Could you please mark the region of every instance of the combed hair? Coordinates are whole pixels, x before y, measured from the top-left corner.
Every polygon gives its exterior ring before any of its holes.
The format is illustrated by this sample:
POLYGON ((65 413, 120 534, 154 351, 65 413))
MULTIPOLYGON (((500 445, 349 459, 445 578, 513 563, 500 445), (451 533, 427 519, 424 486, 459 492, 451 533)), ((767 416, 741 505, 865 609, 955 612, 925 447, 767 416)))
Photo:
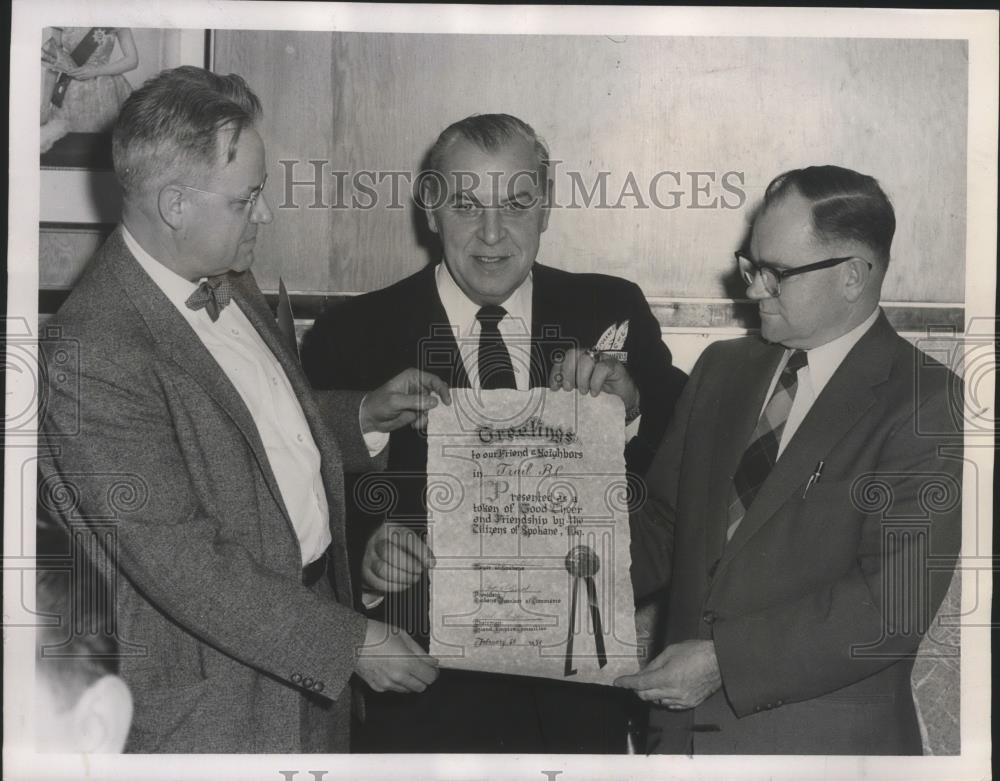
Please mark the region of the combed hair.
POLYGON ((78 530, 85 539, 76 540, 61 527, 40 519, 36 539, 36 610, 43 625, 36 630, 36 672, 42 676, 64 705, 71 708, 87 688, 105 675, 117 674, 119 669, 119 650, 111 614, 113 597, 106 579, 83 551, 94 539, 93 533, 84 528, 78 530))
POLYGON ((496 152, 514 138, 522 138, 533 145, 540 180, 539 184, 543 192, 548 192, 549 151, 544 141, 529 124, 511 114, 475 114, 453 123, 442 131, 426 157, 427 162, 421 175, 426 186, 430 187, 436 197, 438 184, 443 178, 443 163, 445 155, 454 143, 460 140, 471 142, 484 151, 496 152))
POLYGON ((812 203, 813 230, 819 238, 826 240, 835 239, 856 241, 870 248, 885 268, 889 261, 891 245, 896 225, 894 210, 891 203, 875 178, 843 167, 824 165, 791 170, 778 175, 767 187, 764 197, 765 208, 793 188, 812 203))
POLYGON ((158 189, 178 177, 191 175, 217 163, 219 134, 222 129, 231 130, 227 151, 226 164, 232 161, 242 131, 256 123, 261 111, 260 102, 241 76, 233 74, 222 76, 192 65, 163 71, 148 80, 124 102, 113 131, 112 146, 115 173, 126 194, 134 194, 147 189, 158 189))

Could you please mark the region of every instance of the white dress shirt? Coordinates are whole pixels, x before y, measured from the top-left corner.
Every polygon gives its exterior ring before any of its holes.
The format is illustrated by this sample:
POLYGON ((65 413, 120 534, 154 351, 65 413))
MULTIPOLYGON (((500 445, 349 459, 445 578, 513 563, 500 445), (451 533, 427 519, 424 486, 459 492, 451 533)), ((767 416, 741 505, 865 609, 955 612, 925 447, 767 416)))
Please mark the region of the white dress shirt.
MULTIPOLYGON (((460 355, 472 388, 479 388, 478 363, 478 352, 481 326, 476 316, 481 306, 469 299, 454 280, 444 262, 437 266, 435 279, 438 293, 458 344, 460 355)), ((530 383, 533 274, 529 273, 526 278, 501 305, 507 313, 498 324, 501 338, 510 355, 517 390, 530 390, 530 383)))
MULTIPOLYGON (((825 386, 851 350, 861 338, 874 324, 881 310, 877 306, 869 317, 849 332, 825 344, 806 351, 808 364, 798 371, 796 393, 783 431, 777 455, 780 456, 819 395, 825 386)), ((786 350, 771 382, 765 401, 766 405, 793 350, 786 350)))
MULTIPOLYGON (((457 342, 461 359, 472 388, 479 388, 478 365, 478 352, 481 326, 476 316, 481 306, 470 299, 454 280, 445 263, 441 262, 435 270, 435 279, 438 294, 457 342)), ((510 355, 515 377, 516 390, 530 390, 533 277, 530 271, 526 278, 501 305, 507 313, 498 324, 501 338, 510 355)), ((637 417, 625 427, 626 442, 637 434, 641 416, 637 417)))
POLYGON ((205 309, 193 311, 184 303, 199 285, 180 276, 151 257, 123 226, 123 240, 140 265, 188 323, 236 389, 250 413, 265 448, 268 460, 294 528, 300 547, 303 566, 317 560, 330 544, 329 511, 320 469, 321 458, 298 400, 281 365, 235 301, 221 310, 217 321, 213 323, 205 309))

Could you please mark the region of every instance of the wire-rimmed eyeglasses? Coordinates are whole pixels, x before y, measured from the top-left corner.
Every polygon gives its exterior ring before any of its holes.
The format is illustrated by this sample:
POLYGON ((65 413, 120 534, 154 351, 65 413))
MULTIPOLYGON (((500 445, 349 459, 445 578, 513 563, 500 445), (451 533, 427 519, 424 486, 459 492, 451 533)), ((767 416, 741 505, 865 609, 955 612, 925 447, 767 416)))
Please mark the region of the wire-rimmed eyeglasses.
POLYGON ((178 186, 205 194, 211 194, 226 197, 235 202, 240 202, 244 203, 245 212, 248 219, 253 212, 267 182, 268 177, 266 173, 260 185, 254 189, 248 197, 236 196, 215 191, 211 191, 185 184, 175 184, 178 186))

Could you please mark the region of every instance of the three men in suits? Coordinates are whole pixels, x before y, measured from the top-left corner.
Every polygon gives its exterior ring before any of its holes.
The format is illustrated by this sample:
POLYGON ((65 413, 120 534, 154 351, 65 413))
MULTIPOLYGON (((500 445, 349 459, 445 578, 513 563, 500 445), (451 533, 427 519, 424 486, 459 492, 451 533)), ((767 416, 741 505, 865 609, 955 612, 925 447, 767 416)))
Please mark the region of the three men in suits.
MULTIPOLYGON (((373 389, 404 367, 418 365, 454 387, 488 388, 581 387, 593 393, 613 391, 625 398, 629 436, 625 460, 630 471, 640 473, 648 466, 686 379, 674 366, 643 293, 634 284, 607 275, 569 273, 534 262, 548 221, 548 151, 529 125, 507 114, 469 116, 444 130, 429 154, 422 194, 430 228, 443 244, 443 260, 387 288, 352 299, 323 313, 303 339, 303 365, 315 388, 373 389), (619 359, 604 359, 594 347, 609 351, 619 359)), ((627 700, 610 688, 519 677, 445 670, 437 684, 422 695, 405 699, 390 695, 367 697, 367 717, 356 748, 363 751, 562 752, 624 752, 626 745, 627 700)), ((430 557, 421 536, 426 527, 427 441, 417 431, 401 429, 391 433, 387 473, 362 477, 353 493, 360 511, 369 515, 371 533, 361 565, 364 572, 384 577, 386 589, 398 588, 381 607, 387 620, 425 639, 434 628, 428 626, 427 578, 421 563, 430 557)))
POLYGON ((97 530, 113 563, 122 677, 131 687, 136 711, 126 750, 138 752, 327 752, 347 749, 353 674, 377 690, 421 691, 436 679, 436 662, 410 638, 354 611, 345 544, 343 469, 368 469, 378 463, 363 438, 417 420, 435 401, 432 390, 448 401, 448 388, 435 377, 407 370, 368 394, 313 392, 251 273, 257 230, 273 218, 265 197, 265 147, 255 128, 260 102, 242 79, 183 66, 160 74, 133 93, 122 109, 113 137, 115 169, 124 190, 123 222, 98 252, 68 299, 46 327, 51 338, 41 344, 50 387, 43 401, 41 502, 72 525, 82 521, 97 530))
POLYGON ((651 716, 652 750, 665 753, 856 754, 919 754, 922 748, 909 681, 915 651, 946 591, 959 549, 961 520, 961 428, 951 401, 961 398, 961 385, 952 373, 897 335, 878 306, 896 220, 891 205, 875 179, 843 168, 826 166, 787 171, 770 183, 752 229, 748 253, 737 253, 740 270, 761 315, 761 336, 712 344, 698 360, 669 431, 647 474, 648 503, 633 515, 633 580, 638 593, 670 580, 665 649, 639 673, 617 681, 658 705, 651 716))

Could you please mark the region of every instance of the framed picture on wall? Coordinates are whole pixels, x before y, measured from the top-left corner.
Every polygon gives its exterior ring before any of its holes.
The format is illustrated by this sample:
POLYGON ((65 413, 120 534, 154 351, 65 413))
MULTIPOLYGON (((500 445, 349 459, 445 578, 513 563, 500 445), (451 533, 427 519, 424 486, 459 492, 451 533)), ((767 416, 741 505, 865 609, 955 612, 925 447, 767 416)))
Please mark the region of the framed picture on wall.
POLYGON ((43 27, 40 43, 40 186, 39 239, 42 262, 39 282, 42 312, 54 311, 80 274, 86 261, 120 219, 121 197, 111 160, 111 130, 122 104, 131 92, 161 70, 182 65, 208 66, 211 33, 204 29, 83 27, 43 27))
POLYGON ((41 50, 40 161, 43 168, 81 168, 91 170, 111 170, 110 132, 122 104, 131 91, 160 70, 184 64, 207 66, 208 34, 206 30, 139 29, 108 27, 47 27, 43 29, 41 50))

